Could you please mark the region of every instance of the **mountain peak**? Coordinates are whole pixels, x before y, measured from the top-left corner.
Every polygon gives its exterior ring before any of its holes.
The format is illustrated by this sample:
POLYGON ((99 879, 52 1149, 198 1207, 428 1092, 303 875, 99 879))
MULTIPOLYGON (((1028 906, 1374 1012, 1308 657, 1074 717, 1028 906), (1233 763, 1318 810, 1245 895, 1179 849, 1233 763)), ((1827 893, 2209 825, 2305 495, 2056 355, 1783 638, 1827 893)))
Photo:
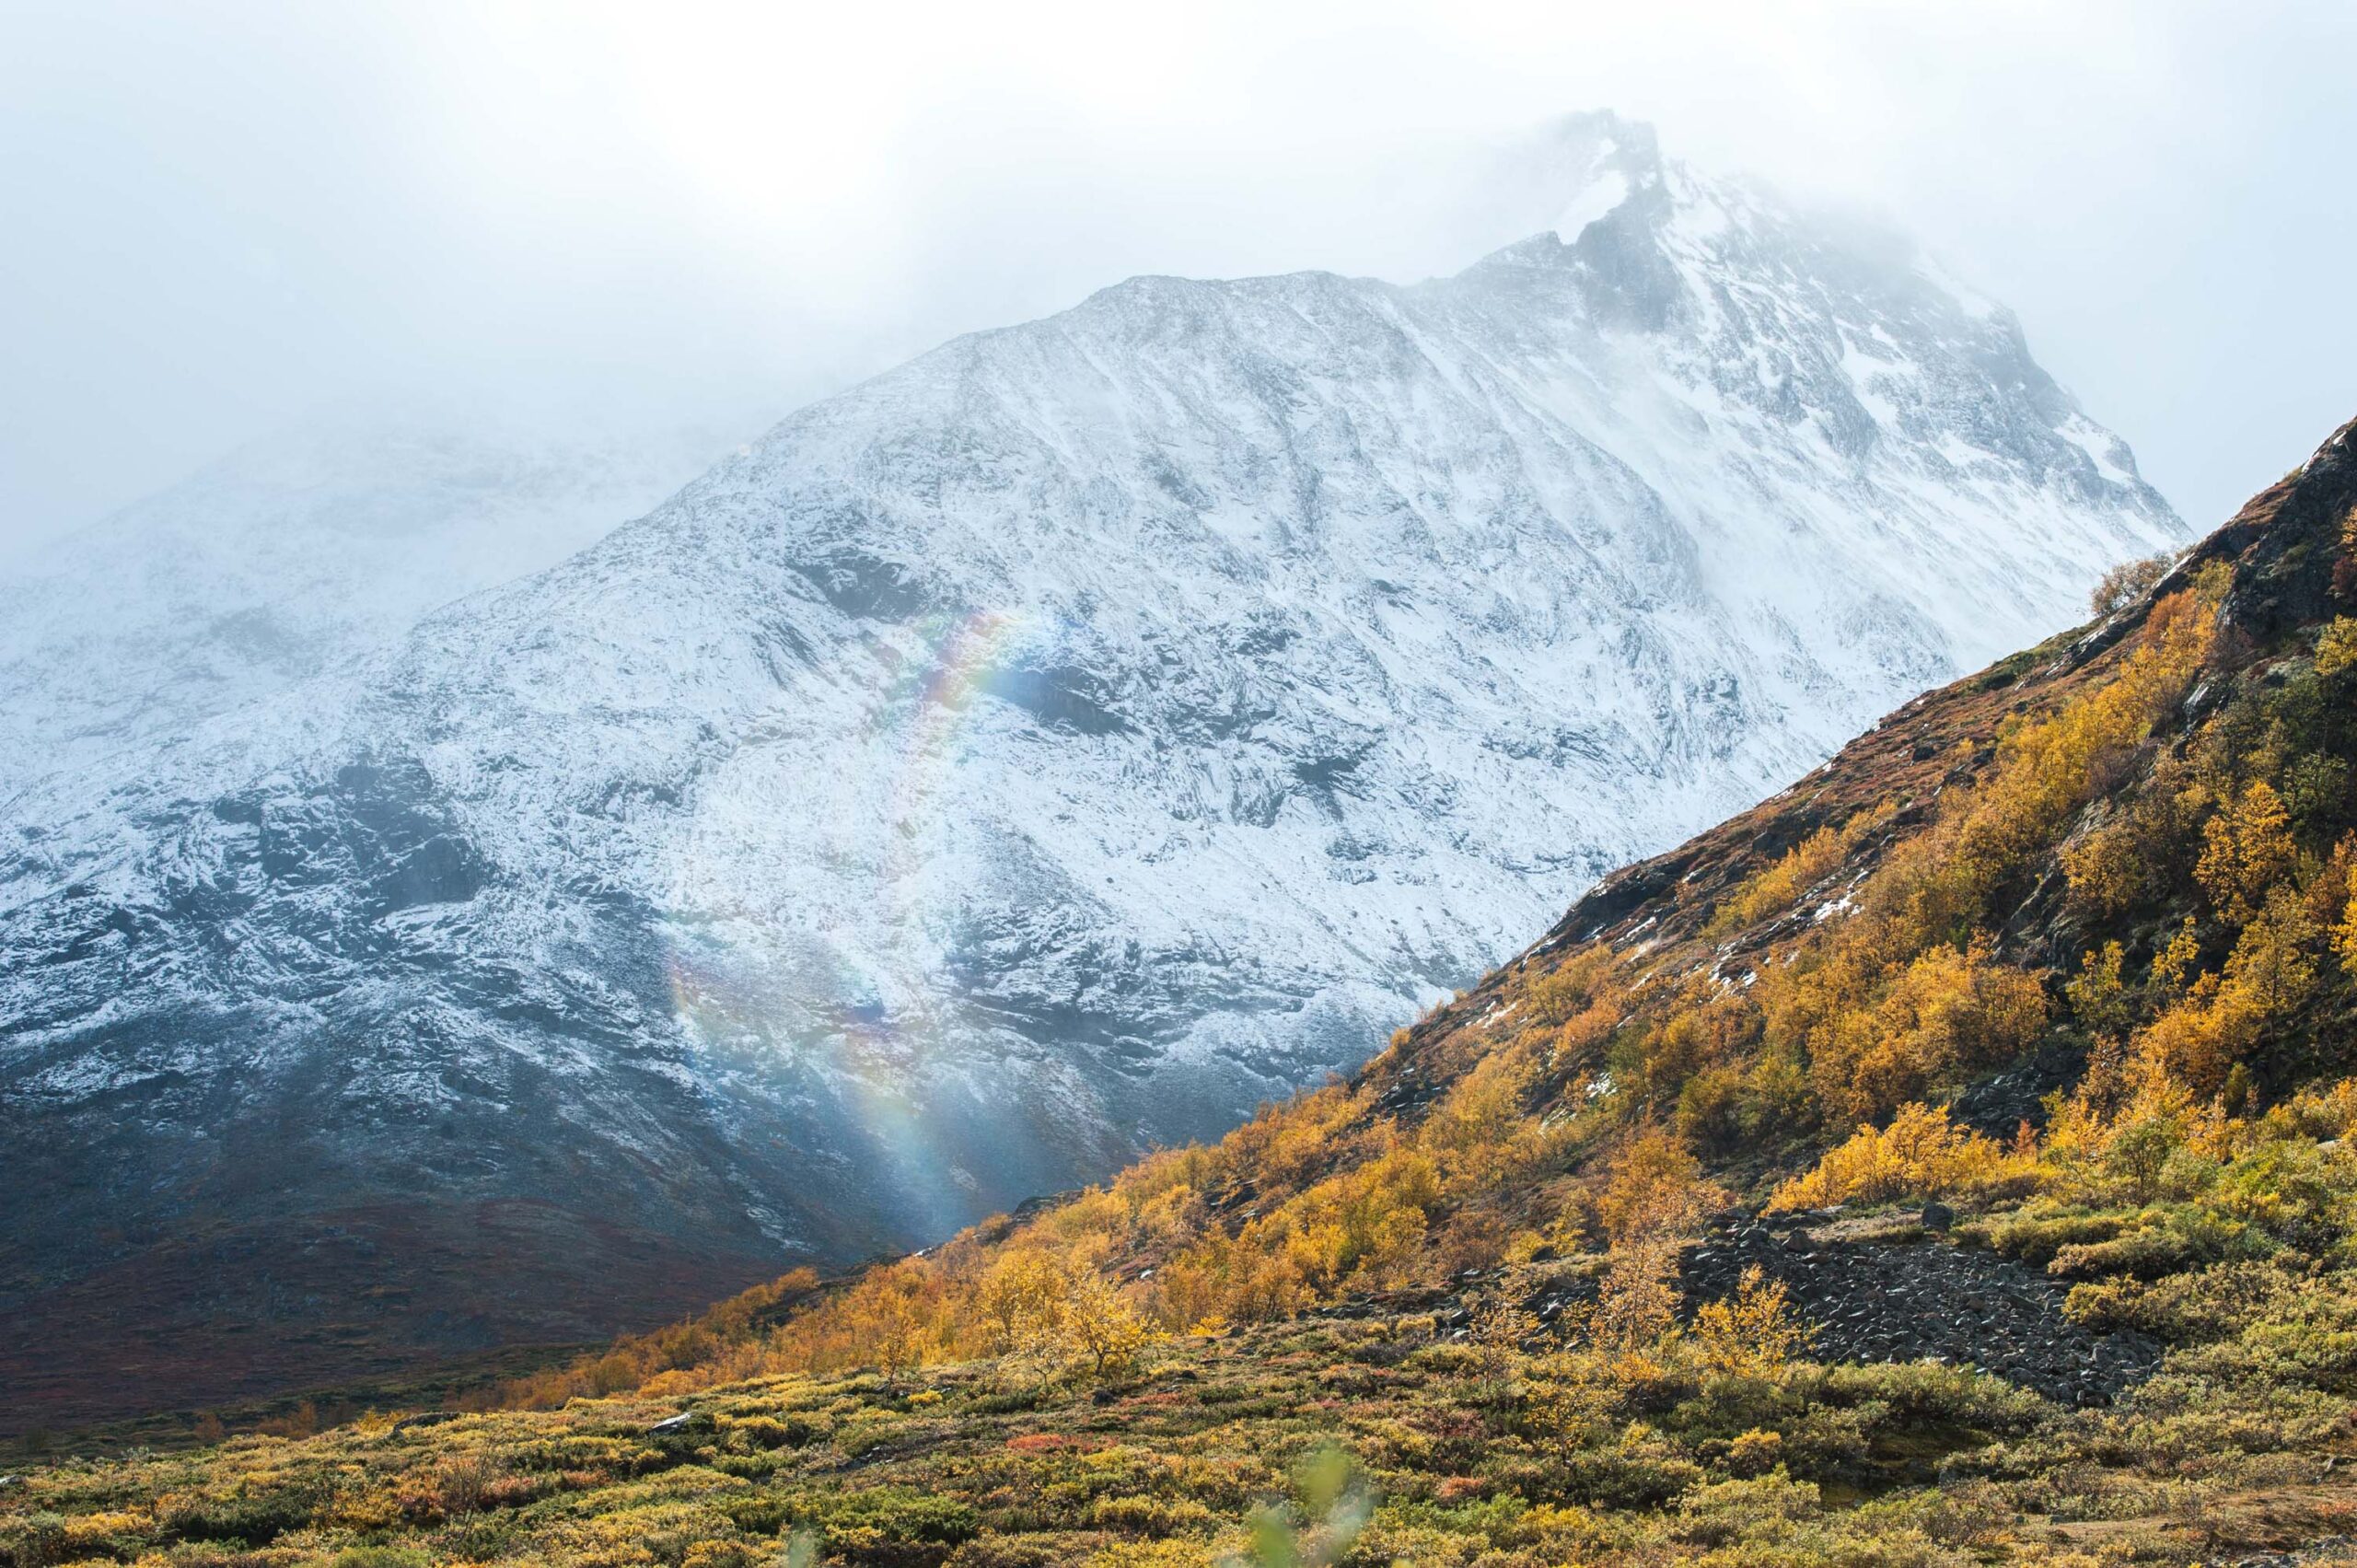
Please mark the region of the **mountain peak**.
POLYGON ((1550 228, 1565 246, 1576 243, 1585 230, 1635 196, 1660 188, 1665 175, 1656 133, 1649 123, 1627 121, 1608 110, 1570 115, 1556 122, 1542 137, 1540 157, 1563 193, 1562 208, 1550 228))

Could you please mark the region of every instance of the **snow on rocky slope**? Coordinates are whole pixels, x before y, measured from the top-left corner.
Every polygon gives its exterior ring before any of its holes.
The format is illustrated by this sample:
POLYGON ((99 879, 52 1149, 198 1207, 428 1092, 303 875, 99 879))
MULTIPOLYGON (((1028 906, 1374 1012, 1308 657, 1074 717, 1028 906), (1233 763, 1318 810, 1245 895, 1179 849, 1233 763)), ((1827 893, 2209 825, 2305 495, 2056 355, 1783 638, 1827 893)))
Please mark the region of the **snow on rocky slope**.
POLYGON ((791 1260, 902 1245, 1108 1167, 1143 1144, 1215 1132, 1263 1098, 1359 1060, 1419 1006, 1527 940, 1604 868, 1661 847, 1803 772, 1904 695, 2070 621, 2105 565, 2183 538, 2127 451, 2037 367, 2011 315, 1956 290, 1899 244, 1662 159, 1648 129, 1596 116, 1562 129, 1562 223, 1444 280, 1407 287, 1318 273, 1226 282, 1133 278, 1049 319, 965 338, 798 414, 647 516, 552 569, 448 607, 375 660, 212 718, 105 784, 53 774, 14 797, 0 876, 0 1144, 31 1201, 0 1222, 0 1307, 53 1312, 76 1291, 203 1272, 188 1227, 287 1259, 286 1313, 338 1322, 354 1279, 433 1280, 366 1331, 424 1347, 572 1332, 650 1310, 791 1260), (528 1212, 521 1239, 478 1256, 470 1239, 528 1212), (526 1271, 574 1289, 508 1290, 526 1271))
POLYGON ((170 488, 0 570, 0 796, 36 773, 87 771, 118 755, 136 771, 200 722, 340 667, 400 637, 438 605, 559 561, 663 500, 726 450, 727 442, 704 428, 559 439, 461 420, 455 411, 343 411, 248 446, 170 488))

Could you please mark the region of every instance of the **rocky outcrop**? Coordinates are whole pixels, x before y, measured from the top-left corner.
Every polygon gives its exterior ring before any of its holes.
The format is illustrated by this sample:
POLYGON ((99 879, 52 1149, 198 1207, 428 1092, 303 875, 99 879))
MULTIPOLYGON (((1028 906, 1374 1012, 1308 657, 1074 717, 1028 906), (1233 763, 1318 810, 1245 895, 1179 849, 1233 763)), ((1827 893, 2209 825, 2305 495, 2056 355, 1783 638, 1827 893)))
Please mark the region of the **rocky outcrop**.
MULTIPOLYGON (((1806 1358, 1829 1364, 1935 1362, 1988 1372, 2063 1405, 2106 1405, 2154 1373, 2163 1353, 2159 1342, 2133 1330, 2103 1333, 2080 1325, 2062 1311, 2067 1287, 2020 1262, 1927 1234, 1911 1225, 1828 1224, 1828 1217, 1745 1215, 1713 1223, 1706 1238, 1678 1254, 1678 1316, 1689 1322, 1699 1307, 1735 1295, 1751 1268, 1784 1286, 1793 1315, 1808 1328, 1806 1358)), ((1352 1320, 1431 1315, 1443 1337, 1465 1341, 1477 1333, 1484 1305, 1504 1299, 1527 1315, 1530 1351, 1578 1337, 1600 1288, 1592 1262, 1522 1269, 1469 1269, 1440 1288, 1360 1294, 1310 1312, 1313 1318, 1352 1320)))
POLYGON ((2163 1347, 2135 1331, 2099 1333, 2075 1323, 2061 1310, 2068 1287, 2015 1260, 1911 1229, 1901 1236, 1850 1236, 1805 1215, 1765 1223, 1756 1218, 1721 1228, 1681 1258, 1681 1287, 1689 1305, 1728 1296, 1753 1265, 1786 1287, 1794 1313, 1814 1327, 1809 1354, 1826 1362, 1940 1362, 1988 1371, 2065 1405, 2104 1405, 2155 1370, 2163 1347))

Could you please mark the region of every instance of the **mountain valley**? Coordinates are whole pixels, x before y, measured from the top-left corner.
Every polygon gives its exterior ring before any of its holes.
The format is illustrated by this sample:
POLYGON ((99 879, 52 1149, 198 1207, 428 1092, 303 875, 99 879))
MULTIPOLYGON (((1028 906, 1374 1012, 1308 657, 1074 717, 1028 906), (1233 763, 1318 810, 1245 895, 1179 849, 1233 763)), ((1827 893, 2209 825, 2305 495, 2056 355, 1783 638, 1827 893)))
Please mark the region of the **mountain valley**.
POLYGON ((187 1408, 649 1325, 803 1260, 831 1266, 933 1240, 1033 1195, 1101 1179, 1153 1146, 1215 1135, 1328 1073, 1355 1071, 1389 1030, 1480 976, 1595 880, 1804 773, 1903 696, 2062 625, 2107 566, 2176 545, 2184 530, 2126 451, 2036 366, 2011 316, 1947 282, 1901 243, 1666 158, 1644 126, 1585 116, 1560 132, 1565 217, 1453 277, 1405 287, 1316 273, 1225 283, 1138 277, 1047 319, 966 338, 800 412, 647 513, 543 571, 472 593, 299 680, 232 673, 203 701, 68 726, 99 738, 10 784, 0 883, 0 1152, 41 1201, 0 1223, 0 1311, 29 1329, 10 1349, 11 1423, 64 1425, 160 1403, 187 1408))

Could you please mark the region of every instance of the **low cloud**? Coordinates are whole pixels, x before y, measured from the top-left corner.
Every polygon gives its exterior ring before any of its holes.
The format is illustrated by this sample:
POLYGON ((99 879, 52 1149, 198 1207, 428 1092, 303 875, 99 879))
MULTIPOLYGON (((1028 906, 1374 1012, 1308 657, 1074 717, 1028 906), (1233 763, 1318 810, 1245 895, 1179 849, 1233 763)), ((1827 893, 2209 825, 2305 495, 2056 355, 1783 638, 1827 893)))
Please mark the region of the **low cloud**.
POLYGON ((1717 168, 1747 168, 1798 192, 1880 207, 2024 318, 2041 359, 2123 435, 2190 520, 2206 525, 2357 408, 2357 326, 2338 304, 2357 224, 2341 192, 2357 112, 2343 78, 2357 15, 2335 6, 2158 3, 1602 6, 1216 3, 1152 13, 1074 4, 1018 7, 383 4, 257 0, 231 8, 86 0, 0 8, 0 550, 52 536, 164 482, 236 442, 354 398, 430 398, 562 424, 758 423, 960 331, 1048 312, 1138 271, 1225 275, 1317 266, 1405 280, 1452 270, 1538 224, 1497 153, 1555 113, 1604 105, 1658 123, 1667 150, 1717 168))

